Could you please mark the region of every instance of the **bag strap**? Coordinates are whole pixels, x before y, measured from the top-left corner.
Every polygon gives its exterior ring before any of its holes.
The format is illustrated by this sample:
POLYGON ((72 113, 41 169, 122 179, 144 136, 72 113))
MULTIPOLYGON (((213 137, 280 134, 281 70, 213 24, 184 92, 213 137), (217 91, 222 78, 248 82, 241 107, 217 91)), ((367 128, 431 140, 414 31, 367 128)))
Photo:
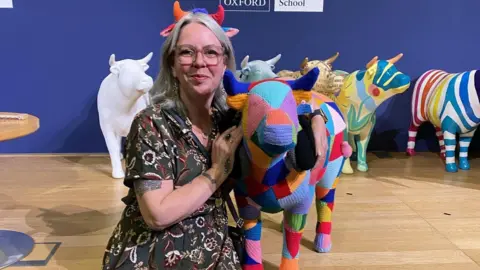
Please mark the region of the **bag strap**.
POLYGON ((239 217, 236 210, 235 206, 234 206, 232 201, 230 195, 227 194, 226 199, 227 205, 237 226, 237 228, 242 229, 243 227, 243 219, 239 218, 239 217))

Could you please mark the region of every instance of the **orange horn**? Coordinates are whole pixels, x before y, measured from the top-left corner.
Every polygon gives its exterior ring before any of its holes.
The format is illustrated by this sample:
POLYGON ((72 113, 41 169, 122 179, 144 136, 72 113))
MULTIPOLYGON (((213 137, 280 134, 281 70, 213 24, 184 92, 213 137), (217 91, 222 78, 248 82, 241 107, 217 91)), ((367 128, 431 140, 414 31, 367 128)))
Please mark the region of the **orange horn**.
POLYGON ((214 14, 210 14, 211 17, 220 25, 222 25, 224 18, 224 9, 222 5, 218 5, 218 8, 216 13, 214 14))
POLYGON ((175 22, 178 22, 183 16, 187 15, 187 12, 183 11, 181 7, 179 2, 175 0, 173 8, 173 13, 175 20, 175 22))
POLYGON ((397 62, 403 57, 403 53, 399 53, 399 54, 392 58, 387 61, 391 63, 391 64, 395 64, 397 62))
POLYGON ((377 63, 378 57, 378 56, 373 57, 367 64, 366 67, 368 70, 376 61, 377 63))
POLYGON ((325 61, 326 64, 330 65, 338 58, 339 54, 339 52, 337 52, 337 53, 328 59, 326 60, 325 61))

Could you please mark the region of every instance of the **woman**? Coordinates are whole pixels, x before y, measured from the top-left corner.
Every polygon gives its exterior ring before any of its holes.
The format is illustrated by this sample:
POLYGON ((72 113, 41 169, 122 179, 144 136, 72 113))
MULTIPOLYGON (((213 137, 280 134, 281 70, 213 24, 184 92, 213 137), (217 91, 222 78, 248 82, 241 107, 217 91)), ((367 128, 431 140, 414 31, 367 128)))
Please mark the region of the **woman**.
POLYGON ((221 133, 219 129, 226 116, 226 104, 221 82, 224 72, 228 68, 235 72, 235 61, 232 45, 220 26, 208 15, 201 13, 190 13, 179 20, 163 45, 161 70, 153 89, 155 105, 139 113, 134 120, 126 143, 126 176, 124 182, 130 189, 124 201, 127 206, 108 243, 103 262, 103 269, 240 269, 240 265, 227 231, 228 221, 224 199, 229 192, 219 188, 231 172, 234 161, 234 153, 242 137, 241 128, 234 126, 221 133))

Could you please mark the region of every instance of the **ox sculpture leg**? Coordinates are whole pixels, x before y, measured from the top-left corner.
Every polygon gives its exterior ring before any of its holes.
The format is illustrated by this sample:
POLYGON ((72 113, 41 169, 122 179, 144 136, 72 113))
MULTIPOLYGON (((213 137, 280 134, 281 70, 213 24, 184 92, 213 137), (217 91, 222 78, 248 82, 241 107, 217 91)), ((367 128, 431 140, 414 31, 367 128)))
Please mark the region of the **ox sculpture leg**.
POLYGON ((302 179, 297 179, 296 183, 301 185, 294 192, 282 200, 296 202, 284 210, 282 227, 283 235, 283 241, 282 258, 280 266, 280 269, 290 270, 291 269, 299 269, 299 265, 298 263, 300 252, 300 244, 306 223, 306 218, 311 207, 314 195, 314 186, 310 184, 310 171, 305 171, 302 179))
MULTIPOLYGON (((415 155, 415 151, 416 137, 419 128, 422 123, 420 124, 414 121, 411 122, 408 132, 408 135, 407 154, 411 156, 415 155)), ((445 160, 445 153, 446 151, 444 138, 442 129, 437 127, 435 127, 435 134, 438 140, 440 148, 440 155, 443 160, 445 160)))
POLYGON ((105 140, 111 163, 112 169, 112 178, 122 178, 126 175, 124 174, 122 161, 123 157, 122 148, 122 136, 116 134, 115 130, 109 123, 105 123, 105 122, 101 117, 100 122, 100 126, 105 140))
POLYGON ((353 155, 354 153, 356 158, 357 154, 357 149, 356 145, 355 136, 346 132, 346 135, 344 136, 346 139, 352 150, 352 156, 351 156, 346 159, 342 168, 342 173, 347 174, 352 174, 354 173, 353 169, 351 165, 351 160, 353 157, 353 155))
MULTIPOLYGON (((286 270, 294 270, 299 269, 300 244, 306 223, 307 215, 312 205, 314 194, 314 186, 309 184, 310 172, 308 171, 303 173, 303 180, 297 179, 290 184, 299 185, 294 193, 280 199, 289 205, 283 209, 283 219, 282 224, 283 242, 281 263, 279 269, 286 270)), ((262 230, 261 206, 257 204, 243 192, 235 188, 234 192, 240 215, 244 222, 243 226, 245 239, 245 254, 242 263, 242 269, 246 270, 255 269, 263 269, 261 240, 262 230)))
POLYGON ((468 152, 471 141, 475 133, 476 129, 476 128, 466 133, 462 133, 460 134, 460 138, 459 147, 460 145, 459 154, 459 165, 460 169, 464 170, 468 170, 470 169, 470 165, 468 159, 468 152))
POLYGON ((346 122, 337 105, 330 99, 322 94, 312 93, 313 106, 316 110, 317 103, 326 118, 319 122, 314 118, 312 121, 312 129, 315 133, 317 153, 324 151, 325 158, 320 165, 312 169, 311 178, 311 182, 316 183, 315 190, 317 218, 316 229, 316 233, 314 243, 314 249, 318 252, 324 253, 330 251, 332 246, 331 234, 332 228, 332 215, 334 207, 335 193, 341 172, 346 159, 351 156, 352 150, 347 140, 347 135, 346 122), (323 144, 317 142, 317 137, 318 133, 326 134, 327 146, 319 149, 317 146, 323 144))
MULTIPOLYGON (((446 170, 449 172, 457 172, 458 170, 457 165, 455 161, 455 153, 457 142, 456 138, 456 134, 443 125, 442 127, 446 150, 445 154, 446 170)), ((476 128, 472 130, 465 133, 459 133, 459 163, 458 167, 463 170, 470 170, 470 165, 468 159, 468 152, 469 146, 476 130, 476 128)))
POLYGON ((439 143, 440 149, 440 156, 443 158, 441 159, 445 159, 445 155, 446 151, 445 143, 442 129, 437 127, 435 129, 436 132, 435 133, 439 143))
MULTIPOLYGON (((375 114, 372 114, 370 121, 365 124, 360 130, 355 132, 348 130, 348 140, 349 144, 356 152, 357 166, 357 170, 364 172, 368 171, 367 157, 366 157, 368 145, 371 137, 371 134, 375 125, 376 119, 375 114)), ((348 174, 354 173, 350 163, 350 158, 347 158, 343 166, 342 171, 343 173, 348 174)))
POLYGON ((357 169, 360 171, 364 172, 368 171, 367 159, 366 155, 368 146, 372 132, 376 122, 376 115, 372 113, 371 119, 361 130, 358 134, 359 138, 356 144, 357 152, 357 169))
MULTIPOLYGON (((346 130, 330 137, 331 143, 330 142, 331 147, 326 168, 316 168, 312 170, 312 177, 316 177, 317 171, 323 171, 323 175, 320 181, 316 184, 315 191, 317 216, 316 233, 314 243, 314 247, 317 252, 324 253, 329 252, 332 247, 332 241, 331 237, 332 227, 332 217, 334 206, 336 188, 339 182, 342 169, 346 159, 350 156, 352 152, 348 142, 344 140, 346 130)), ((332 132, 331 134, 336 134, 332 132)))
POLYGON ((243 261, 241 262, 243 270, 254 269, 263 269, 262 258, 261 238, 262 230, 261 210, 261 206, 258 205, 239 189, 235 187, 234 192, 235 198, 239 211, 240 217, 244 220, 243 227, 245 239, 245 249, 243 261))

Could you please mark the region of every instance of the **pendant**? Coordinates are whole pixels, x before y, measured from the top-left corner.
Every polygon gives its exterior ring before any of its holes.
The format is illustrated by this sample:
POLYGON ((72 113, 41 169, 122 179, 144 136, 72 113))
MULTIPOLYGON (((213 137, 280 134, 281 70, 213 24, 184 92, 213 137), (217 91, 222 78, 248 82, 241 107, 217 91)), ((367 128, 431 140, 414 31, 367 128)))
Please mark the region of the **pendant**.
POLYGON ((223 201, 221 198, 217 198, 216 197, 215 202, 216 207, 220 207, 222 205, 223 201))

